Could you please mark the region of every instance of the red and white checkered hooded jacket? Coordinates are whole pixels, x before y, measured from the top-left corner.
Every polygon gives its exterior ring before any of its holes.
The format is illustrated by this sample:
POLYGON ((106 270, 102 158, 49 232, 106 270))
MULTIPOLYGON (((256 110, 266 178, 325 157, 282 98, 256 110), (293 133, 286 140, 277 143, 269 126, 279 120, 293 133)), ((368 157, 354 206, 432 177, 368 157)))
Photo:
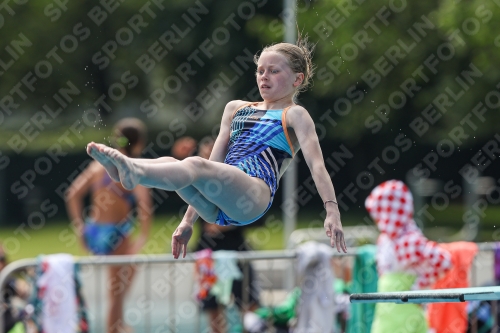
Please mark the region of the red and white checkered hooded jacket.
POLYGON ((423 235, 413 219, 413 200, 412 195, 408 188, 403 182, 396 180, 389 180, 374 188, 365 201, 365 206, 381 233, 377 241, 377 252, 376 256, 379 275, 392 272, 403 272, 417 275, 413 289, 421 289, 429 286, 451 268, 451 257, 448 251, 441 248, 436 242, 430 241, 423 235))

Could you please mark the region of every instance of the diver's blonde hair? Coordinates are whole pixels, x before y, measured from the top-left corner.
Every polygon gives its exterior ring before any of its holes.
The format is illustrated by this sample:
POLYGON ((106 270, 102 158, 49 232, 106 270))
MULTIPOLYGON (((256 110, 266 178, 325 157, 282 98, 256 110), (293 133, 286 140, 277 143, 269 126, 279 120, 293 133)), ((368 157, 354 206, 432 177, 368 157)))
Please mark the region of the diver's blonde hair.
POLYGON ((285 56, 288 60, 288 64, 294 73, 304 73, 304 80, 298 88, 294 96, 294 98, 301 92, 305 91, 311 84, 315 68, 312 62, 312 55, 314 50, 314 46, 308 40, 307 36, 303 37, 299 34, 296 44, 282 43, 273 44, 265 47, 260 54, 255 54, 254 59, 255 64, 257 64, 261 54, 267 51, 272 51, 277 52, 285 56))

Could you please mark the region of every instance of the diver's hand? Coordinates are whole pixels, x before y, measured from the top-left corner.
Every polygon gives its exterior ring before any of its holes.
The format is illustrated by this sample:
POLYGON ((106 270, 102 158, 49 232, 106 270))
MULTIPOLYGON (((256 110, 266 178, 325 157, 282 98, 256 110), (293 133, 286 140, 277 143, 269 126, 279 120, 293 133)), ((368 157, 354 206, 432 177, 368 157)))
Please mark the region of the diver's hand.
POLYGON ((340 213, 337 208, 336 210, 327 213, 324 224, 324 229, 325 227, 326 234, 330 239, 330 243, 332 247, 336 247, 340 254, 341 250, 345 253, 347 253, 347 247, 345 242, 344 235, 340 218, 340 213))
POLYGON ((174 232, 172 236, 172 253, 175 259, 179 258, 181 251, 183 254, 183 259, 186 255, 187 249, 187 245, 192 235, 193 231, 193 226, 187 222, 182 221, 174 232))

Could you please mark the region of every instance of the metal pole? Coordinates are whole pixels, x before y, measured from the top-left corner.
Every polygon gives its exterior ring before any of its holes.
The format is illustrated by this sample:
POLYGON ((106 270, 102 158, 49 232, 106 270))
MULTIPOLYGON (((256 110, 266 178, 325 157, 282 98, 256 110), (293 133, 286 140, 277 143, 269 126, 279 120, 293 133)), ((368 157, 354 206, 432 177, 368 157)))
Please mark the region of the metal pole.
MULTIPOLYGON (((285 203, 289 203, 293 203, 293 207, 297 201, 295 191, 297 187, 297 179, 298 175, 297 168, 297 161, 292 161, 284 175, 284 186, 283 190, 284 194, 283 199, 285 203)), ((296 211, 287 211, 283 210, 284 232, 284 238, 283 242, 285 247, 289 250, 289 242, 290 236, 296 228, 296 211)), ((284 204, 283 207, 287 207, 287 204, 284 204)))
MULTIPOLYGON (((419 186, 419 181, 420 183, 423 179, 419 177, 414 174, 415 169, 411 169, 407 174, 406 177, 406 181, 413 195, 413 200, 414 212, 419 212, 423 206, 424 204, 424 198, 422 197, 420 192, 418 188, 419 186)), ((421 221, 424 217, 422 216, 420 217, 421 221)))
MULTIPOLYGON (((296 41, 296 30, 295 26, 296 16, 295 17, 296 0, 284 0, 284 9, 283 14, 285 30, 285 42, 294 44, 296 41)), ((295 203, 296 201, 296 197, 295 190, 297 186, 297 163, 293 159, 283 176, 284 178, 283 197, 284 203, 290 202, 295 203)), ((283 211, 284 229, 284 244, 288 244, 288 240, 291 234, 296 227, 296 216, 295 211, 289 212, 283 211)))
MULTIPOLYGON (((102 275, 102 266, 95 270, 94 275, 95 290, 96 304, 96 312, 95 317, 96 319, 99 315, 100 317, 99 326, 98 326, 97 321, 97 319, 95 320, 94 327, 101 327, 101 328, 104 332, 106 329, 106 317, 103 313, 101 309, 101 302, 99 301, 102 295, 105 294, 101 289, 102 285, 101 281, 106 281, 99 275, 102 275)), ((107 283, 106 285, 106 290, 107 288, 107 283)), ((106 292, 108 291, 107 289, 106 292)))
POLYGON ((153 309, 152 306, 150 309, 148 305, 153 304, 152 296, 151 292, 152 288, 151 267, 151 263, 148 262, 146 267, 145 274, 145 290, 147 305, 145 309, 146 313, 145 314, 145 332, 150 332, 151 330, 151 319, 152 315, 151 313, 153 309))
POLYGON ((170 290, 170 305, 169 303, 170 311, 170 317, 171 315, 170 324, 170 332, 172 332, 176 333, 177 331, 177 326, 176 317, 177 313, 176 300, 175 290, 176 278, 176 265, 172 263, 169 264, 169 265, 171 281, 170 290))
POLYGON ((284 9, 283 13, 285 29, 284 42, 295 44, 296 40, 296 0, 284 0, 284 9))
MULTIPOLYGON (((475 169, 476 171, 475 176, 471 177, 472 179, 463 178, 463 185, 464 197, 465 211, 473 211, 473 205, 478 201, 479 197, 477 190, 477 183, 480 176, 479 170, 475 169)), ((467 223, 463 226, 462 231, 464 240, 470 241, 474 241, 476 238, 481 218, 480 214, 476 213, 475 212, 475 216, 478 221, 477 226, 471 223, 467 223)))
POLYGON ((0 220, 0 224, 5 225, 6 209, 7 196, 6 195, 7 191, 5 189, 7 188, 5 182, 6 169, 2 171, 0 171, 0 220))
MULTIPOLYGON (((287 207, 287 203, 293 203, 293 208, 297 200, 295 191, 297 187, 298 170, 296 161, 294 158, 291 162, 283 176, 284 177, 283 196, 284 207, 287 207)), ((288 43, 295 44, 296 40, 296 0, 284 0, 284 6, 283 15, 285 31, 284 37, 284 41, 288 43)), ((283 235, 284 239, 283 243, 288 249, 289 239, 291 234, 296 228, 296 210, 292 211, 283 211, 284 230, 283 235)), ((291 264, 287 268, 287 274, 285 274, 284 287, 288 290, 293 287, 293 268, 291 264)))
MULTIPOLYGON (((250 282, 249 273, 249 269, 250 265, 249 261, 243 260, 245 261, 242 261, 243 274, 242 287, 242 298, 243 303, 242 305, 243 313, 241 313, 241 318, 242 320, 244 316, 246 311, 248 311, 250 302, 249 299, 249 292, 251 292, 249 286, 249 280, 250 282)), ((243 333, 247 333, 247 331, 243 326, 243 333)))

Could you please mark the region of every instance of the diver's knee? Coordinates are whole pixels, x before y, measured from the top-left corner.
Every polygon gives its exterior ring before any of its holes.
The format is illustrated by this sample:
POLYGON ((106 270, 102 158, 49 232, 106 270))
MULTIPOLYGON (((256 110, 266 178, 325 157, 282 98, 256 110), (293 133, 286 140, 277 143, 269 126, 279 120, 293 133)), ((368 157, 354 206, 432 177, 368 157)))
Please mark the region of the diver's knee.
POLYGON ((192 181, 196 181, 203 170, 207 167, 206 162, 207 164, 207 160, 203 158, 196 156, 192 156, 194 157, 189 157, 181 161, 180 163, 182 163, 184 168, 189 172, 192 178, 192 181))
POLYGON ((166 162, 170 163, 171 162, 175 162, 179 161, 179 160, 173 157, 169 156, 165 156, 161 157, 158 157, 156 160, 160 162, 166 162))
POLYGON ((201 157, 197 156, 192 156, 182 160, 182 163, 186 165, 186 167, 197 168, 199 168, 204 167, 207 160, 201 157))

